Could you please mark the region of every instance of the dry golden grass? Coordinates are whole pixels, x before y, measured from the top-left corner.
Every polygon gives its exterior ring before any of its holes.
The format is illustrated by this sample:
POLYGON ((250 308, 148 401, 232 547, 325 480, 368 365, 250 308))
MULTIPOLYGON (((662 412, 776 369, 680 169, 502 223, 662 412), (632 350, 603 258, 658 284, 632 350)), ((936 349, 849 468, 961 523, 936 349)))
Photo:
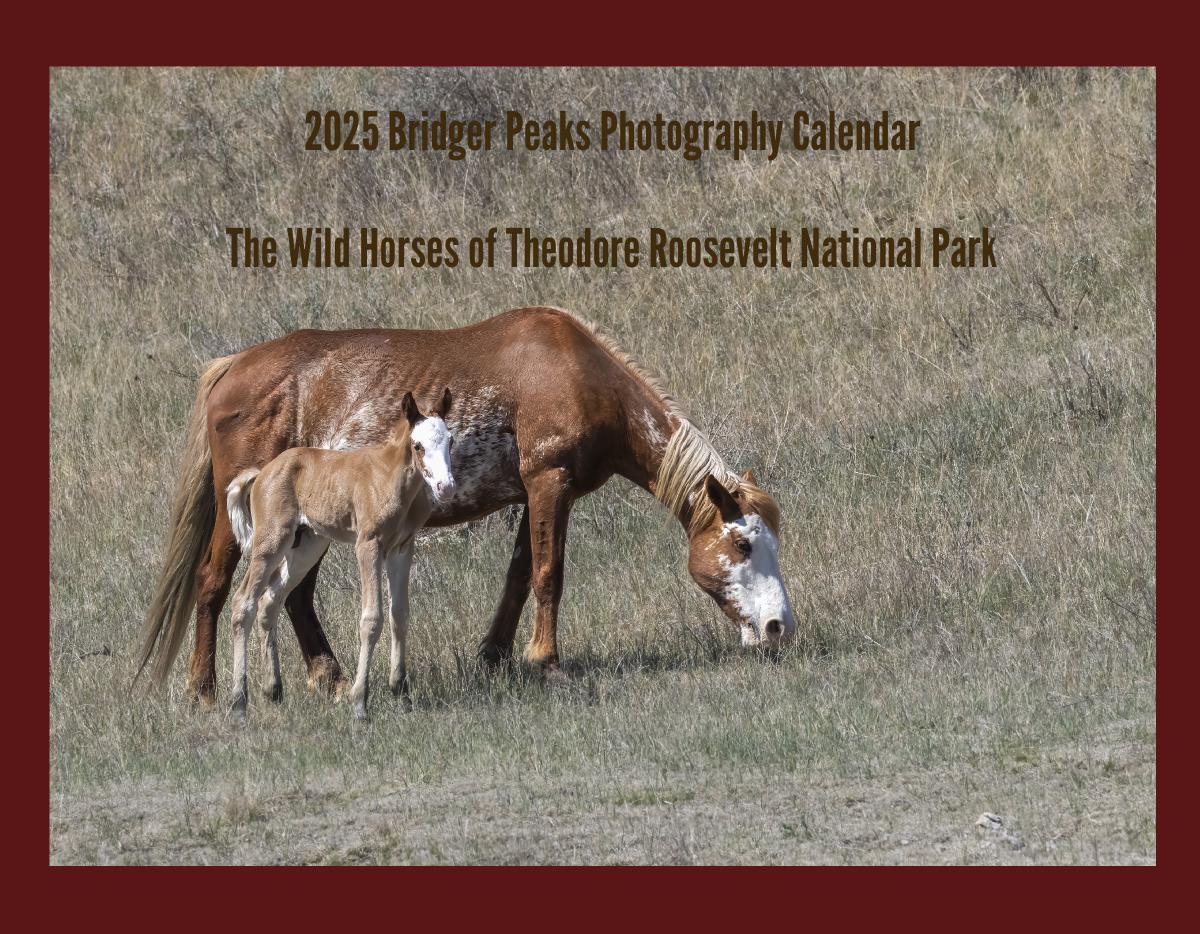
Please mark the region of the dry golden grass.
MULTIPOLYGON (((1147 71, 725 71, 59 71, 51 84, 51 854, 53 861, 1142 862, 1155 860, 1155 77, 1147 71), (403 715, 376 697, 371 726, 351 731, 347 710, 305 693, 294 639, 283 639, 286 700, 277 710, 259 701, 246 730, 187 706, 180 672, 164 695, 129 690, 129 659, 157 568, 181 435, 202 361, 302 326, 451 326, 532 302, 567 306, 597 322, 664 379, 739 471, 751 466, 784 507, 784 568, 802 628, 799 643, 775 664, 738 652, 733 631, 687 579, 682 532, 645 493, 616 480, 578 506, 572 525, 561 633, 571 683, 549 693, 521 676, 486 678, 472 653, 498 598, 512 535, 502 516, 428 538, 414 565, 412 663, 416 710, 403 715), (692 234, 809 225, 899 231, 916 224, 993 229, 1001 266, 987 271, 229 270, 223 228, 326 224, 465 236, 497 226, 640 233, 653 224, 692 234), (302 113, 309 108, 442 109, 464 115, 613 108, 694 116, 832 109, 869 114, 883 107, 925 121, 918 152, 685 161, 671 155, 490 153, 453 164, 435 156, 304 152, 302 113), (1005 817, 1006 836, 972 828, 983 810, 1005 817)), ((355 640, 357 581, 346 554, 325 563, 318 608, 343 661, 355 640)), ((226 694, 230 651, 224 622, 217 665, 226 694)))

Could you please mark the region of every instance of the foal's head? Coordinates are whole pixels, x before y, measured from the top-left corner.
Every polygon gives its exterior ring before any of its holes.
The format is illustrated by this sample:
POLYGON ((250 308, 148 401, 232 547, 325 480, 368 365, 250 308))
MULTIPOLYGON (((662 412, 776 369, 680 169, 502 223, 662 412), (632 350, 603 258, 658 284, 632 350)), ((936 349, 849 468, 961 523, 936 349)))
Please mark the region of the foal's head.
POLYGON ((696 496, 690 528, 689 570, 694 579, 720 606, 725 613, 739 628, 743 646, 778 646, 795 634, 795 618, 780 571, 778 557, 779 508, 774 499, 759 487, 752 472, 746 471, 732 492, 710 473, 696 496))
POLYGON ((431 492, 435 502, 441 503, 451 498, 455 490, 455 484, 450 465, 450 454, 454 442, 444 419, 452 402, 450 390, 446 388, 434 411, 424 414, 419 411, 411 392, 406 393, 402 401, 402 411, 409 424, 409 439, 414 464, 420 472, 431 492))

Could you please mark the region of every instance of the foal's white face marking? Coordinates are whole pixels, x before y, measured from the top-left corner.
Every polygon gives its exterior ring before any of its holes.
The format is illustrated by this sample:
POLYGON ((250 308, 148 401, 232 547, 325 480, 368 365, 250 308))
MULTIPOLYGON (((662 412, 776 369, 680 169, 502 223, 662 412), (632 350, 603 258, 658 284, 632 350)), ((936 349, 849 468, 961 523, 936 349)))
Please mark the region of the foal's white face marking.
POLYGON ((419 444, 422 452, 421 463, 421 472, 433 495, 434 501, 440 503, 452 497, 455 490, 455 484, 450 465, 450 456, 451 434, 444 420, 437 416, 429 416, 418 422, 411 432, 411 440, 415 449, 419 444))
POLYGON ((742 646, 753 646, 777 643, 792 636, 795 631, 795 619, 778 564, 779 541, 760 515, 750 514, 724 525, 722 535, 728 538, 735 529, 750 548, 750 554, 735 563, 723 555, 718 560, 725 573, 725 595, 739 615, 742 646))

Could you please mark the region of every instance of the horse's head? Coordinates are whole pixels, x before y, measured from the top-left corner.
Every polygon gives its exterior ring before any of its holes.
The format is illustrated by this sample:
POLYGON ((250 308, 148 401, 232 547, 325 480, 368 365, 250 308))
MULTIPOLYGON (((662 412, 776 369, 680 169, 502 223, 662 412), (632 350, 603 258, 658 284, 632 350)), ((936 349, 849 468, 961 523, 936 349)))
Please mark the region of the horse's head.
POLYGON ((450 390, 446 388, 434 411, 424 415, 420 412, 411 393, 406 393, 402 401, 402 411, 409 424, 409 436, 413 461, 430 489, 435 502, 440 503, 450 499, 455 492, 455 483, 450 465, 450 455, 454 441, 444 419, 452 402, 450 390))
POLYGON ((752 472, 747 471, 732 491, 710 473, 693 501, 689 538, 689 571, 699 586, 717 602, 725 613, 739 627, 743 646, 775 647, 790 639, 795 634, 795 619, 778 563, 779 508, 774 499, 759 487, 752 472))

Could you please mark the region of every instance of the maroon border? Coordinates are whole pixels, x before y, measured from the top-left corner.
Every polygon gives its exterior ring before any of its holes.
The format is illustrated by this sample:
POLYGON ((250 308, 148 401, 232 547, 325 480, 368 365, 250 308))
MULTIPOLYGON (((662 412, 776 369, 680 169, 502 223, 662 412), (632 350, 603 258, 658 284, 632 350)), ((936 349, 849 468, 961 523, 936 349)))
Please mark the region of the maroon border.
MULTIPOLYGON (((616 65, 1095 64, 1158 65, 1159 108, 1181 118, 1189 81, 1159 37, 1184 41, 1183 24, 1090 6, 1078 11, 1022 2, 987 8, 895 6, 886 14, 843 4, 794 11, 688 8, 682 12, 643 4, 631 13, 605 4, 589 8, 525 4, 489 9, 493 22, 465 10, 365 7, 356 23, 333 7, 182 7, 172 13, 160 3, 117 14, 110 6, 12 13, 8 134, 12 256, 8 282, 16 294, 7 319, 16 353, 4 373, 20 439, 48 434, 49 330, 35 309, 48 306, 49 190, 21 182, 46 170, 49 144, 28 144, 25 128, 48 128, 48 67, 62 65, 198 64, 616 65)), ((45 772, 23 766, 32 750, 48 750, 48 720, 22 714, 20 698, 41 695, 36 666, 17 663, 9 711, 9 774, 19 776, 10 801, 17 831, 9 835, 7 888, 47 920, 190 927, 263 922, 321 925, 349 923, 347 894, 365 895, 397 924, 483 920, 490 926, 705 922, 738 927, 773 920, 788 926, 870 919, 883 922, 948 920, 956 925, 997 926, 1049 921, 1146 923, 1179 893, 1179 867, 1144 869, 920 869, 570 869, 250 870, 63 868, 46 868, 45 772), (321 871, 321 894, 297 889, 293 871, 321 871)), ((35 489, 49 502, 48 472, 10 456, 8 463, 26 494, 18 498, 18 528, 47 530, 37 543, 49 569, 49 535, 35 489)), ((1184 210, 1168 198, 1157 222, 1180 235, 1163 239, 1158 270, 1178 268, 1186 239, 1184 210)), ((16 606, 13 623, 49 615, 49 594, 9 587, 16 606)), ((1167 124, 1167 174, 1182 180, 1188 144, 1179 119, 1167 124)), ((1184 353, 1190 294, 1184 312, 1168 317, 1167 360, 1184 353)), ((46 645, 41 630, 13 625, 19 659, 35 658, 46 645)), ((1190 626, 1170 631, 1171 656, 1186 664, 1190 626)), ((42 570, 23 548, 13 580, 36 579, 42 570)), ((1159 375, 1159 392, 1181 401, 1176 366, 1159 375)), ((1182 535, 1184 513, 1168 514, 1167 532, 1182 535)), ((1159 272, 1159 286, 1169 296, 1183 287, 1159 272)), ((1181 834, 1168 824, 1168 853, 1181 834)), ((15 532, 9 539, 26 545, 29 533, 15 532)), ((1173 808, 1185 831, 1193 822, 1173 808)))

